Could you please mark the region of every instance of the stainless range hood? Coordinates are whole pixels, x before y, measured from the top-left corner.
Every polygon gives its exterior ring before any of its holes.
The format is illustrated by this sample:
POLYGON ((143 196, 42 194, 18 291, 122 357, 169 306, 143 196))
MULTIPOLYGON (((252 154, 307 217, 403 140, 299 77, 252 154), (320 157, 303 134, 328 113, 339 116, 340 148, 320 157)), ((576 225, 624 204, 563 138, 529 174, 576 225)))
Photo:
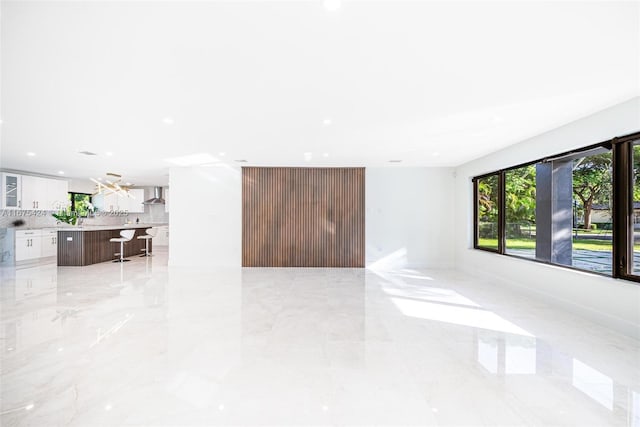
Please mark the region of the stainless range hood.
POLYGON ((163 196, 163 191, 162 187, 154 187, 154 197, 150 199, 143 202, 143 204, 148 205, 152 205, 165 204, 165 201, 162 196, 163 196))

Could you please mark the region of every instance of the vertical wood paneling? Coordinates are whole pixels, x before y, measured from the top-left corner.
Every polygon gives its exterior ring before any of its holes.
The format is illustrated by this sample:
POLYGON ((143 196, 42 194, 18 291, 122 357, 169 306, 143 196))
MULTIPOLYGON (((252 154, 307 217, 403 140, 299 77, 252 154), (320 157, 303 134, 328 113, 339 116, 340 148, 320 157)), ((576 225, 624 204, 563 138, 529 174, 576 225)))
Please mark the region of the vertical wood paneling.
POLYGON ((83 265, 82 260, 83 246, 82 231, 58 231, 57 260, 57 264, 63 266, 79 266, 83 265))
POLYGON ((248 267, 364 267, 365 190, 364 185, 364 168, 267 168, 247 167, 243 169, 242 192, 243 223, 242 232, 242 265, 248 267))
MULTIPOLYGON (((108 240, 114 237, 119 237, 120 229, 115 230, 79 231, 58 231, 58 266, 83 266, 112 260, 116 258, 114 254, 119 251, 119 243, 113 243, 108 240), (67 238, 71 238, 70 242, 67 238)), ((127 257, 139 255, 143 253, 141 250, 145 247, 145 241, 136 238, 140 235, 144 235, 146 228, 139 228, 135 230, 135 234, 131 241, 125 243, 124 248, 124 256, 127 257)), ((150 251, 152 251, 152 242, 149 242, 150 246, 150 251)))

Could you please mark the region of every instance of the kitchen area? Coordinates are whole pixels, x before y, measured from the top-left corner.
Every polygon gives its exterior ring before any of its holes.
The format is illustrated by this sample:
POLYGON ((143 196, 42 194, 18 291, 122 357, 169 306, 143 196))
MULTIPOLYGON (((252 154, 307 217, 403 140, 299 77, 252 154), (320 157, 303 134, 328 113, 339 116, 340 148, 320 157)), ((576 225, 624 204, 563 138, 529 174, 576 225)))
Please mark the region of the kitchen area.
POLYGON ((0 267, 20 267, 54 262, 59 266, 79 266, 115 260, 119 251, 119 245, 110 241, 111 238, 118 238, 120 231, 132 228, 137 230, 133 238, 125 246, 124 257, 144 255, 147 241, 138 238, 149 228, 154 228, 155 235, 148 241, 150 251, 168 251, 169 237, 169 188, 156 186, 128 187, 107 179, 94 182, 74 180, 15 171, 1 171, 0 238, 0 267), (84 259, 78 258, 81 252, 84 259))
MULTIPOLYGON (((0 299, 2 306, 0 321, 0 353, 7 358, 33 347, 45 348, 52 339, 60 338, 71 328, 73 336, 81 336, 88 331, 81 317, 93 298, 104 298, 103 306, 118 297, 130 298, 133 305, 152 308, 146 319, 156 320, 164 317, 165 284, 151 277, 165 277, 169 239, 169 191, 167 187, 142 186, 114 192, 90 182, 14 171, 2 170, 0 196, 0 299), (120 244, 109 240, 119 237, 121 230, 135 230, 133 238, 124 245, 124 257, 132 262, 122 263, 111 262, 119 258, 120 244), (148 240, 136 238, 145 235, 149 228, 155 228, 154 237, 148 240), (78 213, 73 225, 62 220, 73 216, 72 211, 78 213), (152 256, 145 256, 147 246, 152 256)), ((86 338, 91 346, 97 346, 112 335, 112 323, 128 322, 133 315, 126 313, 118 318, 106 317, 86 338)), ((56 345, 51 351, 56 357, 69 350, 67 345, 56 345)))

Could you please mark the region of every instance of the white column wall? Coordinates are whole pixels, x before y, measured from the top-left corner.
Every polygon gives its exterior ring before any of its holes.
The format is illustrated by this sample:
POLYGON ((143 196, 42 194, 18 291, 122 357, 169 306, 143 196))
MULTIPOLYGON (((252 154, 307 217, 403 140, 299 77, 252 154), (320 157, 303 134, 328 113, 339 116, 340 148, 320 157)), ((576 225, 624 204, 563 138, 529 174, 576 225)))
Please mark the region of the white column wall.
POLYGON ((170 168, 171 208, 169 254, 169 266, 189 266, 201 268, 236 267, 241 266, 241 235, 242 231, 241 190, 241 169, 224 165, 210 167, 170 168))
POLYGON ((471 177, 579 147, 604 141, 640 130, 640 97, 631 100, 512 146, 456 168, 455 201, 455 265, 457 269, 481 277, 520 287, 550 299, 563 301, 568 309, 579 313, 626 334, 640 338, 640 285, 622 280, 616 280, 601 276, 489 253, 473 249, 473 199, 471 177))
POLYGON ((453 244, 454 226, 452 213, 453 205, 454 174, 452 168, 387 168, 366 168, 366 267, 383 270, 395 270, 405 268, 453 268, 453 244))

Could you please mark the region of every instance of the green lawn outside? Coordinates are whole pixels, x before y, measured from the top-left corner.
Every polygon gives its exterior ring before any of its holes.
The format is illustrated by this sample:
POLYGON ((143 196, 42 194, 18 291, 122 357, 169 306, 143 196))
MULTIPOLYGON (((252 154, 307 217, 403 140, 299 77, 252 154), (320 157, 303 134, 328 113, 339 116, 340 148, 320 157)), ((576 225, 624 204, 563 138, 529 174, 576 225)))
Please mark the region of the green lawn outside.
MULTIPOLYGON (((578 250, 587 250, 612 252, 612 244, 611 240, 579 239, 573 238, 573 249, 578 250)), ((507 249, 535 249, 535 239, 507 239, 506 243, 507 249)), ((478 244, 481 247, 497 249, 497 239, 490 239, 480 238, 478 244)), ((636 244, 634 247, 634 251, 640 251, 640 244, 636 244)))

